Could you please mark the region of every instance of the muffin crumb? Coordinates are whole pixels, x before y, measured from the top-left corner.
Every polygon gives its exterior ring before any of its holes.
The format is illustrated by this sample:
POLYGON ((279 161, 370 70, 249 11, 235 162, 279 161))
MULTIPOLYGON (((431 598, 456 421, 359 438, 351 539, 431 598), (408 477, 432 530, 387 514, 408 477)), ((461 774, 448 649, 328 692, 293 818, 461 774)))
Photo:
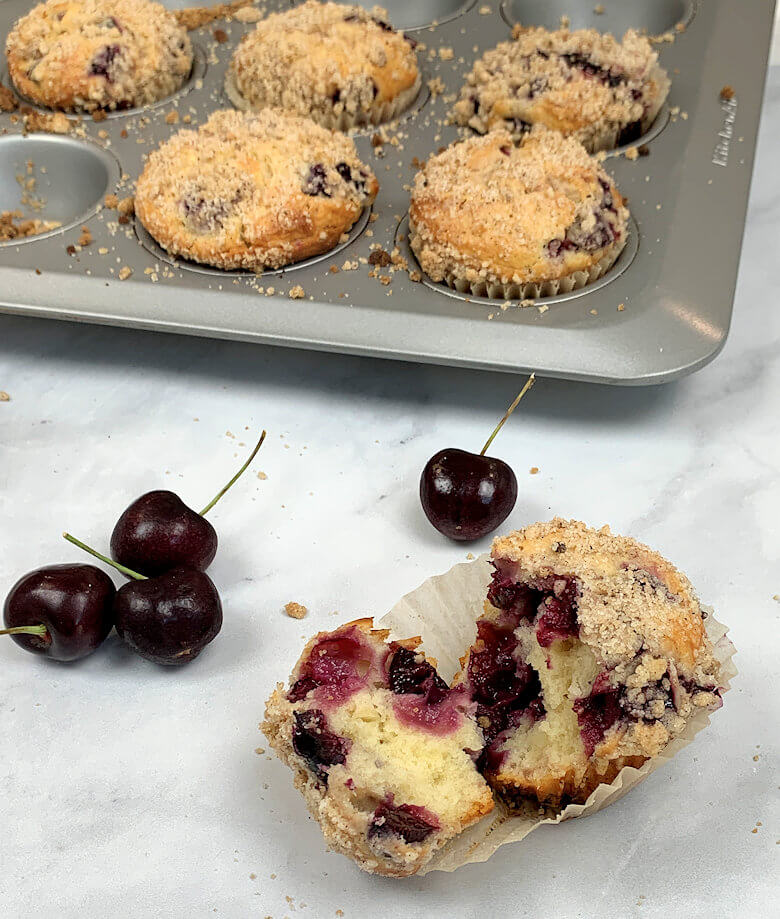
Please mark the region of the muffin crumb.
POLYGON ((285 612, 288 617, 300 620, 306 617, 308 613, 308 609, 303 605, 293 601, 286 603, 284 608, 285 612))

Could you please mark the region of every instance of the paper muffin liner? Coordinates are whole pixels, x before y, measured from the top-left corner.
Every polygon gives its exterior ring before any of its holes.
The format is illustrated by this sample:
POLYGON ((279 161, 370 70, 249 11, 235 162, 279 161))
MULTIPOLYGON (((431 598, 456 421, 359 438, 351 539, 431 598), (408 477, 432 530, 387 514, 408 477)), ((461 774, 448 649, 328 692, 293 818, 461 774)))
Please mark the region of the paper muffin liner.
MULTIPOLYGON (((400 93, 395 99, 381 103, 373 103, 369 110, 353 114, 343 111, 337 114, 331 109, 313 110, 305 113, 290 112, 299 115, 304 114, 323 127, 344 132, 380 125, 394 120, 409 108, 417 98, 421 90, 422 82, 421 74, 418 72, 415 82, 410 88, 400 93)), ((236 83, 232 68, 228 68, 225 78, 224 89, 229 100, 238 110, 246 112, 256 110, 241 93, 236 83)))
MULTIPOLYGON (((422 637, 422 651, 437 660, 439 672, 448 682, 460 668, 460 660, 476 637, 476 621, 481 613, 492 572, 487 553, 472 562, 458 564, 447 572, 429 579, 401 599, 386 615, 376 622, 376 627, 390 629, 395 638, 422 637)), ((571 804, 558 811, 529 804, 527 813, 511 814, 498 802, 494 811, 444 846, 418 874, 423 875, 433 871, 452 871, 466 864, 485 861, 502 845, 520 841, 538 827, 592 814, 615 802, 654 771, 666 763, 692 740, 709 722, 709 713, 701 710, 689 720, 682 734, 670 742, 659 755, 649 760, 639 768, 625 767, 610 784, 599 785, 584 804, 571 804)), ((710 609, 706 609, 705 628, 721 667, 721 691, 726 691, 737 672, 732 659, 735 649, 727 637, 727 628, 715 620, 710 609)))
MULTIPOLYGON (((627 243, 629 229, 627 224, 626 231, 621 240, 612 246, 602 258, 587 269, 576 271, 562 278, 522 283, 512 282, 503 283, 495 279, 483 278, 470 280, 452 270, 445 270, 441 281, 458 293, 503 300, 532 300, 542 297, 549 297, 572 292, 581 289, 602 277, 615 263, 627 243)), ((416 257, 415 240, 417 231, 410 217, 409 234, 409 244, 416 257)))

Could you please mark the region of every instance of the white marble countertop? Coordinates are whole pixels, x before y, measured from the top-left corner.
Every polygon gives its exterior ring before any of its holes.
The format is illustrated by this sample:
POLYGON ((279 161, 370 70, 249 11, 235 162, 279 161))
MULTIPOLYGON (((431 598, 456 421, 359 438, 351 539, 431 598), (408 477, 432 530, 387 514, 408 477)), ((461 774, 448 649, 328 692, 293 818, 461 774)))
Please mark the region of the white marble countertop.
POLYGON ((0 591, 31 567, 82 558, 58 537, 64 527, 103 547, 120 510, 151 487, 170 487, 198 506, 223 483, 262 425, 271 433, 253 471, 212 514, 223 541, 211 573, 224 594, 225 622, 221 635, 194 665, 172 673, 133 657, 112 636, 104 649, 77 665, 57 665, 26 655, 5 638, 0 646, 0 904, 8 919, 259 917, 438 917, 764 917, 780 915, 778 880, 778 629, 780 581, 780 321, 774 282, 780 254, 780 71, 770 81, 731 336, 720 358, 698 374, 662 388, 624 389, 541 380, 496 442, 495 453, 514 464, 521 495, 507 525, 517 526, 558 513, 625 532, 652 544, 679 565, 732 629, 741 673, 712 725, 674 761, 613 807, 594 817, 539 831, 521 844, 504 848, 488 863, 406 882, 372 878, 324 848, 285 767, 254 749, 266 745, 257 728, 266 696, 291 667, 306 635, 352 617, 382 613, 417 583, 489 545, 453 546, 430 528, 419 507, 416 482, 426 458, 445 445, 478 449, 518 387, 518 380, 504 376, 0 316, 0 386, 12 399, 0 405, 0 591), (310 616, 298 623, 281 612, 289 599, 307 604, 310 616))

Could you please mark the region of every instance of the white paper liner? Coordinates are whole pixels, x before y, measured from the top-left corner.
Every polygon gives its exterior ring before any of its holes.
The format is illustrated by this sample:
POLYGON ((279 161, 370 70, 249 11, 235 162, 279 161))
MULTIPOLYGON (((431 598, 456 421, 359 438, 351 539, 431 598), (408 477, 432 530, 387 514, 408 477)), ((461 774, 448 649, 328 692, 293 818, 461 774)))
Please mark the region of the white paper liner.
MULTIPOLYGON (((375 623, 376 627, 390 629, 394 638, 422 637, 422 649, 437 661, 440 674, 449 681, 460 668, 460 660, 476 637, 476 620, 481 614, 492 571, 486 553, 474 561, 458 564, 444 574, 430 578, 399 601, 390 612, 375 623)), ((529 806, 528 814, 508 814, 501 806, 446 845, 418 874, 423 875, 431 871, 452 871, 465 864, 486 861, 501 845, 520 841, 537 827, 595 813, 618 799, 691 742, 696 734, 709 723, 709 713, 701 710, 691 718, 682 734, 670 742, 661 754, 649 760, 641 768, 625 767, 612 783, 599 785, 584 804, 570 804, 557 813, 529 806)), ((732 659, 735 649, 727 637, 727 628, 713 618, 711 610, 706 609, 705 627, 721 667, 721 688, 724 693, 737 672, 732 659)))
MULTIPOLYGON (((337 114, 331 109, 312 110, 305 115, 323 127, 344 132, 387 123, 398 117, 413 104, 420 92, 422 81, 421 74, 418 73, 415 83, 408 89, 402 92, 393 100, 382 103, 373 103, 368 112, 351 114, 345 111, 337 114)), ((229 100, 238 110, 246 112, 257 110, 244 97, 236 84, 232 68, 228 68, 225 78, 224 88, 229 100)), ((298 115, 303 113, 293 112, 298 115)))

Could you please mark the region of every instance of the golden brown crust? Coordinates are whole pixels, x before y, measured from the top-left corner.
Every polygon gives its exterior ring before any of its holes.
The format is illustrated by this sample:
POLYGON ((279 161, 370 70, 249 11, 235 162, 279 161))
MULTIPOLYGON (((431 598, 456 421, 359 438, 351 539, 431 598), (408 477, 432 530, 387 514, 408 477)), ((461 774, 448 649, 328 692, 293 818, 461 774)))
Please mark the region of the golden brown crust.
POLYGON ((351 139, 331 133, 308 120, 269 110, 250 115, 225 110, 214 113, 197 131, 180 131, 151 154, 138 181, 135 203, 137 216, 152 236, 170 253, 220 268, 243 268, 258 271, 266 267, 277 268, 333 249, 375 197, 379 184, 370 169, 361 163, 351 139))
POLYGON ((323 126, 342 129, 391 119, 412 102, 421 84, 413 45, 387 23, 384 11, 377 8, 370 14, 360 7, 309 0, 289 11, 270 15, 242 40, 231 60, 227 84, 233 103, 256 111, 269 106, 312 118, 323 126))
POLYGON ((515 41, 501 43, 476 62, 454 108, 455 121, 482 133, 498 128, 507 129, 517 138, 536 123, 576 138, 591 152, 610 148, 627 141, 623 135, 630 132, 632 141, 651 126, 669 91, 669 80, 648 40, 634 30, 629 30, 620 42, 610 35, 592 29, 575 31, 514 27, 515 41))
POLYGON ((182 85, 192 68, 192 48, 186 32, 162 5, 145 0, 50 0, 37 6, 15 24, 6 41, 9 74, 20 93, 40 105, 67 111, 123 108, 148 104, 168 96, 182 85))
POLYGON ((473 284, 484 283, 502 286, 540 284, 586 273, 604 260, 611 264, 626 243, 628 212, 612 180, 578 142, 539 127, 514 146, 508 133, 500 130, 450 146, 443 153, 430 158, 415 178, 410 211, 411 246, 423 270, 435 281, 461 280, 473 284))

